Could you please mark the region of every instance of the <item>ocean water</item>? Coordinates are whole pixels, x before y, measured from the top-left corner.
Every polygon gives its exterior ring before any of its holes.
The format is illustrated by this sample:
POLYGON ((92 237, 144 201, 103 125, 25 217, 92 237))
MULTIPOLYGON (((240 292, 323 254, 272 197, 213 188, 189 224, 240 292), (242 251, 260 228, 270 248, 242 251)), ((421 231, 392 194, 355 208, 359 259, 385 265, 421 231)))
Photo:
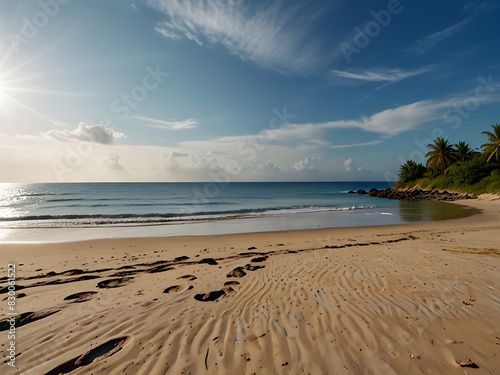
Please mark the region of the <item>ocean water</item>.
MULTIPOLYGON (((305 229, 315 227, 379 225, 431 220, 438 220, 470 214, 454 205, 431 202, 405 202, 348 194, 349 190, 377 188, 381 190, 390 186, 385 182, 312 182, 290 183, 231 183, 227 184, 205 183, 69 183, 47 184, 0 184, 0 230, 35 229, 120 228, 168 226, 168 230, 156 230, 155 235, 192 234, 208 232, 226 233, 269 230, 305 229), (211 229, 200 230, 200 226, 185 226, 193 223, 211 223, 211 229), (226 229, 221 230, 221 222, 226 229)), ((120 236, 137 236, 137 231, 121 230, 120 236)))

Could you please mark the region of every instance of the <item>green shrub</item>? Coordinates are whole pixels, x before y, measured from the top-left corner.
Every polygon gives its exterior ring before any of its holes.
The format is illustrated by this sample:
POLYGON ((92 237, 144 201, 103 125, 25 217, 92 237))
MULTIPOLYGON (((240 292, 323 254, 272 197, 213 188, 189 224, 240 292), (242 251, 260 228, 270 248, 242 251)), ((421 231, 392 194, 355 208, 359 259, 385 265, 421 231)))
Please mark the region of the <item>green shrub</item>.
POLYGON ((489 176, 496 166, 492 163, 486 163, 485 157, 483 155, 472 158, 473 159, 466 162, 451 169, 448 175, 450 184, 457 187, 464 186, 470 186, 480 181, 484 178, 489 176))
POLYGON ((490 176, 495 177, 500 177, 500 168, 496 168, 498 169, 494 169, 491 173, 490 176))
MULTIPOLYGON (((432 149, 428 154, 427 164, 429 168, 412 160, 407 161, 399 167, 399 179, 395 185, 395 189, 410 188, 418 185, 424 189, 435 189, 470 193, 474 195, 479 195, 485 193, 500 193, 500 161, 493 158, 488 159, 489 152, 477 153, 468 144, 462 141, 457 143, 454 149, 445 139, 437 138, 434 143, 427 146, 432 149), (444 172, 441 165, 446 165, 444 172)), ((500 125, 493 125, 495 133, 482 132, 489 137, 490 143, 483 145, 482 147, 488 146, 498 157, 500 137, 499 137, 500 125)))

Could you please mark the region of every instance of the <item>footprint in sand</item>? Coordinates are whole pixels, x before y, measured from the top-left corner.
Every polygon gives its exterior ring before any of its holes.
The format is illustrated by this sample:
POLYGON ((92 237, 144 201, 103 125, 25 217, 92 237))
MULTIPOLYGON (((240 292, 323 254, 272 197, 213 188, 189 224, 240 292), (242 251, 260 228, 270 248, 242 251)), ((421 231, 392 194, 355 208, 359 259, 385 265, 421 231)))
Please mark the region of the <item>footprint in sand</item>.
POLYGON ((72 269, 59 273, 59 275, 68 276, 74 276, 79 275, 84 273, 85 271, 81 269, 72 269))
POLYGON ((473 361, 469 359, 466 361, 455 360, 459 367, 475 368, 479 368, 479 367, 476 363, 472 362, 473 361))
POLYGON ((264 268, 266 267, 262 265, 261 266, 251 265, 252 264, 247 264, 246 266, 245 264, 245 269, 249 271, 253 271, 264 268))
POLYGON ((203 293, 197 294, 193 297, 198 301, 205 302, 209 302, 214 301, 221 297, 221 296, 225 295, 225 293, 222 289, 218 291, 214 291, 207 293, 203 293))
POLYGON ((184 286, 179 285, 176 285, 169 287, 164 290, 163 293, 178 293, 187 290, 193 289, 193 286, 191 286, 187 288, 184 286))
MULTIPOLYGON (((44 318, 59 312, 61 309, 48 309, 37 312, 26 312, 21 314, 16 317, 16 328, 23 326, 30 323, 44 318)), ((11 318, 7 318, 0 320, 0 331, 6 331, 10 329, 11 325, 9 319, 11 318)))
POLYGON ((201 260, 197 263, 201 264, 218 265, 217 261, 212 258, 205 258, 201 260))
POLYGON ((94 291, 85 291, 87 292, 82 292, 73 294, 68 296, 63 299, 66 300, 74 300, 71 302, 75 303, 79 303, 84 302, 91 300, 92 296, 93 295, 98 293, 94 291))
POLYGON ((102 281, 97 284, 97 287, 100 288, 104 289, 121 287, 125 286, 133 282, 134 280, 133 278, 129 277, 122 277, 124 278, 119 278, 106 280, 102 281))
POLYGON ((125 277, 137 274, 145 271, 142 270, 132 269, 131 270, 127 270, 114 273, 109 276, 111 277, 125 277))
POLYGON ((147 273, 157 273, 164 272, 175 269, 176 268, 169 266, 171 265, 162 265, 155 267, 145 271, 147 273))
POLYGON ((193 281, 197 279, 197 277, 193 275, 185 275, 177 278, 180 279, 185 279, 189 281, 193 281))
POLYGON ((96 361, 100 361, 109 357, 115 354, 122 349, 128 337, 121 337, 109 341, 91 350, 80 356, 74 358, 58 366, 44 375, 53 375, 66 374, 80 368, 88 365, 96 361))
POLYGON ((232 296, 236 294, 237 292, 230 286, 224 286, 221 290, 209 292, 210 293, 203 293, 197 294, 193 297, 197 300, 203 302, 209 302, 214 301, 223 296, 232 296))
POLYGON ((135 266, 130 265, 127 265, 117 268, 117 270, 124 270, 131 269, 135 269, 135 266))
POLYGON ((230 286, 224 286, 222 289, 223 292, 228 296, 232 296, 236 294, 237 292, 230 286))
MULTIPOLYGON (((25 293, 24 293, 16 293, 16 299, 22 298, 27 296, 26 295, 25 293)), ((8 295, 7 297, 6 297, 1 301, 6 301, 9 297, 8 295)))
POLYGON ((226 275, 228 278, 235 277, 242 277, 246 276, 246 272, 245 272, 243 267, 237 267, 231 271, 226 275))

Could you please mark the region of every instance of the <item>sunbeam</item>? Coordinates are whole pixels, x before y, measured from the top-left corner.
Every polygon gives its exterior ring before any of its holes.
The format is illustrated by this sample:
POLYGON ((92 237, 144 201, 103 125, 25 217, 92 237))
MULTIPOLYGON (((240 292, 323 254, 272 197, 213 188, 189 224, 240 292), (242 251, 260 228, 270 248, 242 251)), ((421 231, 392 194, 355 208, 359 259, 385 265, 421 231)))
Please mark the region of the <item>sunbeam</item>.
POLYGON ((21 71, 19 65, 11 69, 6 69, 6 61, 2 60, 4 66, 0 66, 0 72, 3 68, 3 74, 0 75, 0 116, 5 115, 14 107, 20 107, 22 110, 30 112, 47 121, 60 127, 60 123, 52 119, 45 115, 39 110, 27 104, 26 96, 30 95, 40 96, 53 95, 74 96, 89 95, 87 94, 46 89, 36 82, 43 78, 44 72, 35 72, 25 73, 21 71))

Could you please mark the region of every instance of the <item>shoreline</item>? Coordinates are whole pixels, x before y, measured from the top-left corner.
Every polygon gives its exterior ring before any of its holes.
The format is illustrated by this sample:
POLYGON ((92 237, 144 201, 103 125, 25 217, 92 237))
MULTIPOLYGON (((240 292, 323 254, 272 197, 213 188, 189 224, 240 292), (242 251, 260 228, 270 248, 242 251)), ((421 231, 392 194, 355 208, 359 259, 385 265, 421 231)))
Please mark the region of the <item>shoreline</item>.
POLYGON ((235 241, 254 237, 258 238, 270 236, 279 238, 284 237, 300 238, 304 237, 331 238, 340 233, 344 234, 349 233, 368 232, 377 231, 378 233, 401 232, 428 230, 435 228, 435 223, 444 223, 452 225, 456 224, 461 225, 467 223, 469 225, 476 223, 480 225, 494 218, 488 215, 487 204, 477 200, 469 200, 455 201, 449 204, 456 204, 480 211, 469 216, 464 217, 433 221, 424 221, 412 223, 381 225, 336 227, 328 228, 300 229, 262 232, 252 232, 217 234, 205 234, 195 235, 191 234, 172 236, 133 237, 99 238, 78 240, 44 241, 35 242, 31 241, 21 242, 0 242, 0 253, 7 247, 13 246, 17 248, 32 247, 44 247, 51 245, 64 248, 69 245, 74 245, 80 247, 84 247, 90 244, 106 247, 109 245, 116 244, 123 246, 131 242, 138 243, 151 243, 154 247, 166 241, 179 242, 203 242, 207 241, 212 242, 221 239, 232 239, 235 241), (471 205, 470 202, 478 201, 478 205, 471 205))
POLYGON ((349 228, 358 228, 378 226, 405 225, 412 225, 418 223, 435 222, 476 215, 480 212, 466 201, 462 205, 455 202, 411 202, 409 206, 377 207, 359 209, 324 211, 241 217, 193 221, 185 221, 162 223, 148 223, 132 225, 119 224, 88 227, 11 228, 0 228, 0 244, 33 243, 56 243, 103 239, 134 238, 160 238, 202 236, 211 234, 218 235, 284 232, 318 229, 349 228))
MULTIPOLYGON (((62 368, 73 369, 74 373, 143 374, 188 373, 229 374, 347 373, 424 374, 431 370, 437 373, 462 374, 468 363, 477 365, 474 374, 490 374, 500 367, 500 357, 494 355, 500 344, 500 230, 500 201, 466 200, 457 203, 483 210, 481 214, 450 220, 388 226, 357 227, 186 237, 108 239, 50 244, 0 244, 1 270, 6 271, 7 261, 18 264, 18 294, 17 306, 24 319, 16 345, 16 370, 0 363, 0 370, 8 374, 39 374, 62 368), (86 365, 77 360, 84 353, 96 359, 86 365)), ((4 356, 8 347, 2 346, 0 355, 4 356)))

